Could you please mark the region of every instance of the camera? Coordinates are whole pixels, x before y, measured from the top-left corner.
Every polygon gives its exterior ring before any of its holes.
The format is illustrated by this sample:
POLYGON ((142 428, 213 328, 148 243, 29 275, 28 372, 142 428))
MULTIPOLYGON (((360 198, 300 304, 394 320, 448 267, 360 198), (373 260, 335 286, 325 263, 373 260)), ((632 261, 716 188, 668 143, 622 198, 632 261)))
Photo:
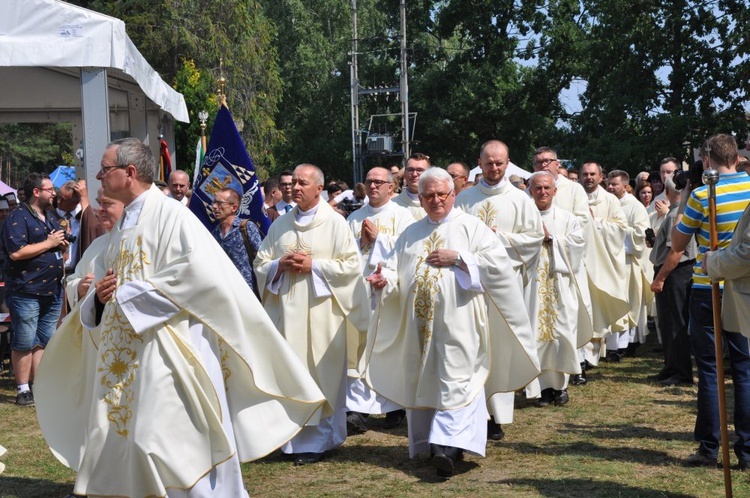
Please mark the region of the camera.
POLYGON ((64 235, 65 240, 71 244, 76 242, 77 240, 77 236, 65 232, 64 235))
POLYGON ((688 171, 680 170, 674 172, 673 181, 677 190, 681 190, 685 188, 688 182, 690 183, 692 189, 696 188, 702 185, 703 163, 701 160, 695 161, 688 171))
POLYGON ((653 247, 655 242, 655 233, 653 229, 648 227, 645 231, 645 239, 649 247, 653 247))

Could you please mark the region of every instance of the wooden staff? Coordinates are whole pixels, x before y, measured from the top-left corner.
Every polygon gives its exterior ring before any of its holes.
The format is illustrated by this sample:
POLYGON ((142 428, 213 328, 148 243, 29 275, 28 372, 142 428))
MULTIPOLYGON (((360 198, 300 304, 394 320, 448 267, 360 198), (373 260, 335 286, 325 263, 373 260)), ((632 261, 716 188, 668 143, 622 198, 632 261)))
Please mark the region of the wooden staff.
MULTIPOLYGON (((719 282, 712 282, 712 302, 715 343, 715 354, 721 437, 722 455, 726 498, 732 498, 731 474, 730 470, 727 419, 723 357, 721 310, 721 294, 719 282)), ((702 176, 703 183, 707 186, 708 192, 710 243, 710 250, 715 252, 718 248, 718 239, 716 215, 716 185, 719 181, 719 173, 714 169, 705 170, 702 176)))

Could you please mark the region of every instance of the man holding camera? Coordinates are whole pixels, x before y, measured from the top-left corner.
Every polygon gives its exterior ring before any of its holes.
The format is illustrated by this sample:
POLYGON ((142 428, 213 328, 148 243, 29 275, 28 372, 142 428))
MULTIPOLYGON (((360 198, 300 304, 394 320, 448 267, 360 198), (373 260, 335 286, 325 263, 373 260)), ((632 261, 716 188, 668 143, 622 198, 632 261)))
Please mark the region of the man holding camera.
POLYGON ((101 227, 93 209, 90 206, 85 180, 70 180, 62 185, 56 197, 56 209, 50 211, 50 215, 54 218, 58 226, 68 234, 67 239, 70 245, 64 258, 64 266, 66 275, 74 273, 75 268, 82 255, 94 239, 104 234, 105 230, 101 227))
POLYGON ((18 391, 16 403, 22 406, 34 405, 34 399, 30 387, 46 346, 54 331, 60 315, 62 298, 63 253, 68 249, 69 244, 65 237, 65 233, 49 215, 47 211, 51 209, 56 193, 49 177, 33 172, 24 183, 23 188, 27 201, 9 214, 2 235, 3 248, 7 256, 6 301, 10 312, 13 331, 12 347, 12 360, 18 391))
MULTIPOLYGON (((720 426, 718 402, 717 367, 715 359, 713 313, 721 310, 713 310, 711 281, 702 266, 703 255, 710 251, 708 190, 706 186, 696 186, 691 179, 691 187, 684 190, 683 199, 689 193, 683 215, 671 232, 672 247, 666 259, 679 258, 678 253, 686 248, 691 238, 695 236, 699 250, 693 270, 692 289, 689 304, 689 333, 699 378, 698 386, 697 413, 694 436, 699 445, 698 450, 687 458, 686 464, 698 466, 716 466, 720 442, 720 426)), ((740 216, 750 202, 750 176, 736 172, 738 153, 736 141, 731 135, 717 134, 707 140, 701 150, 703 164, 719 172, 720 178, 716 186, 716 220, 718 231, 718 249, 728 246, 740 216)), ((729 356, 734 392, 734 421, 736 440, 734 447, 741 469, 746 469, 750 464, 750 352, 747 339, 739 333, 723 330, 723 337, 729 356)))

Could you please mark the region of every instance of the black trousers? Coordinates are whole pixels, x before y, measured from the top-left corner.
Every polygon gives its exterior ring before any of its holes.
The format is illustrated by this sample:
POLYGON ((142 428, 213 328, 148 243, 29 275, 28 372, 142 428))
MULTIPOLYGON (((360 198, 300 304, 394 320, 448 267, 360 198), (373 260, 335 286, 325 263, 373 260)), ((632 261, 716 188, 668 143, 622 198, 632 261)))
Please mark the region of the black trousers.
MULTIPOLYGON (((665 353, 665 367, 669 376, 676 376, 683 380, 693 381, 691 354, 691 348, 687 325, 688 319, 688 305, 691 286, 692 271, 692 263, 678 265, 665 280, 662 292, 656 294, 656 301, 658 321, 665 353)), ((654 267, 657 274, 660 267, 654 267)))

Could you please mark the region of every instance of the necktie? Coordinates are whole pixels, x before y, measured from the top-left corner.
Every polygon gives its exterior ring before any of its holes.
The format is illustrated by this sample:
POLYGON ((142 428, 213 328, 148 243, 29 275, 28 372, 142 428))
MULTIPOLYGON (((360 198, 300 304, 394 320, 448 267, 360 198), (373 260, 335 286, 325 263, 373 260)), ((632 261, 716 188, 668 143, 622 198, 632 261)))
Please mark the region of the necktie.
POLYGON ((285 212, 290 212, 288 211, 292 210, 292 206, 289 204, 287 204, 284 209, 285 209, 285 212))

